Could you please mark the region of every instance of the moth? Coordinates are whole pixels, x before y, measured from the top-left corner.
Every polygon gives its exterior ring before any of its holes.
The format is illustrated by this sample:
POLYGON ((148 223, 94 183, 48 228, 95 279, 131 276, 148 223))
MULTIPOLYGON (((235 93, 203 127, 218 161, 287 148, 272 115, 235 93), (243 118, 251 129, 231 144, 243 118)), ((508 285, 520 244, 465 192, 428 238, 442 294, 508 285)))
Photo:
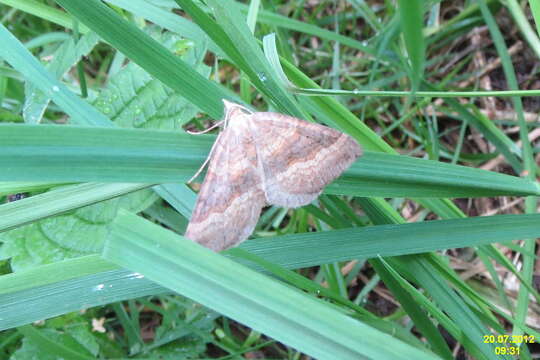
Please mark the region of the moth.
POLYGON ((263 207, 270 205, 292 208, 307 205, 320 195, 324 187, 336 178, 362 154, 362 149, 352 137, 334 129, 278 113, 268 112, 253 112, 243 106, 224 100, 225 112, 223 130, 218 136, 208 157, 209 165, 207 173, 200 190, 192 216, 185 233, 186 237, 214 251, 221 251, 237 245, 246 239, 253 232, 263 207))

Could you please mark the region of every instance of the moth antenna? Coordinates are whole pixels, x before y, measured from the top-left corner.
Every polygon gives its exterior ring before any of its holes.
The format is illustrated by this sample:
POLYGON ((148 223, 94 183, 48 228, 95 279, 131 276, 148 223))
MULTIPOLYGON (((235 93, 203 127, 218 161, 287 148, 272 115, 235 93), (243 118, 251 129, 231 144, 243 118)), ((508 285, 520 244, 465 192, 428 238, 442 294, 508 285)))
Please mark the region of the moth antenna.
POLYGON ((216 146, 222 133, 220 133, 217 138, 212 147, 206 159, 202 165, 194 175, 189 180, 186 184, 190 184, 204 169, 210 160, 216 146))
POLYGON ((186 130, 186 132, 192 135, 197 135, 204 134, 214 129, 219 126, 223 123, 224 123, 225 119, 218 122, 209 128, 202 131, 192 131, 186 130))

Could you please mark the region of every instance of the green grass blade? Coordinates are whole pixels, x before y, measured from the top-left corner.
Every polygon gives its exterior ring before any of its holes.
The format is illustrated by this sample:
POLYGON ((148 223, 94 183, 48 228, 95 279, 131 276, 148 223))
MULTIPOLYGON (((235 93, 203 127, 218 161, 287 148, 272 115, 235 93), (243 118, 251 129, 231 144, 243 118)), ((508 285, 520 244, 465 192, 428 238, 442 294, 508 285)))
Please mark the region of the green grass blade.
POLYGON ((43 91, 44 95, 50 98, 72 117, 72 121, 77 122, 103 126, 107 126, 111 123, 101 113, 85 102, 80 100, 75 94, 68 90, 64 84, 55 79, 53 75, 46 71, 40 62, 25 48, 23 44, 10 33, 4 26, 0 24, 0 39, 4 45, 0 47, 0 57, 4 58, 10 65, 24 75, 28 81, 32 81, 34 85, 43 91))
POLYGON ((490 331, 480 320, 476 314, 471 310, 462 297, 458 296, 453 289, 449 287, 446 283, 441 282, 438 274, 431 272, 432 267, 425 258, 419 258, 406 257, 404 259, 410 270, 415 273, 419 282, 426 285, 430 288, 430 294, 436 298, 440 299, 444 299, 441 305, 452 318, 467 337, 466 344, 470 346, 469 341, 481 352, 485 358, 494 360, 502 358, 507 359, 512 359, 504 354, 499 355, 495 353, 496 343, 484 343, 483 335, 489 335, 490 331))
MULTIPOLYGON (((515 90, 519 87, 514 67, 507 48, 502 34, 485 1, 486 0, 479 0, 480 9, 492 36, 494 44, 500 57, 506 79, 511 90, 515 90)), ((529 130, 523 114, 523 105, 520 98, 514 97, 512 101, 514 109, 517 115, 523 149, 522 154, 525 176, 531 179, 535 179, 537 167, 531 144, 528 137, 529 130)), ((529 308, 530 296, 529 291, 526 286, 520 285, 516 315, 516 321, 518 325, 515 330, 525 323, 529 308)), ((535 263, 535 258, 526 255, 523 260, 522 276, 528 284, 532 282, 535 263)), ((533 213, 537 212, 537 199, 530 197, 525 200, 525 213, 533 213)), ((523 248, 528 252, 534 252, 536 244, 534 237, 529 237, 524 243, 523 248)))
POLYGON ((211 7, 214 14, 215 21, 190 0, 175 0, 214 41, 220 44, 221 48, 250 79, 253 85, 270 98, 281 112, 302 118, 303 114, 289 93, 285 91, 275 72, 271 68, 260 47, 244 21, 238 21, 242 16, 235 8, 231 7, 231 0, 210 1, 211 7))
POLYGON ((491 172, 484 172, 477 169, 410 157, 368 152, 340 177, 340 181, 328 186, 326 192, 330 194, 337 194, 360 195, 357 187, 359 179, 364 179, 362 185, 370 189, 371 196, 386 197, 429 197, 433 198, 450 197, 467 197, 490 196, 496 192, 509 193, 515 191, 519 188, 523 189, 527 188, 530 194, 537 194, 540 190, 539 184, 525 179, 491 172), (407 191, 407 195, 399 194, 400 190, 407 191))
POLYGON ((61 183, 37 182, 19 182, 9 181, 7 182, 0 182, 0 196, 5 196, 10 194, 27 192, 40 191, 45 190, 61 185, 68 185, 61 183))
POLYGON ((148 278, 219 312, 315 357, 323 359, 358 359, 366 357, 381 359, 434 359, 434 356, 410 346, 352 319, 315 299, 216 254, 189 241, 178 241, 176 236, 160 227, 141 223, 137 217, 125 213, 116 219, 114 232, 104 252, 105 258, 131 270, 142 273, 148 278), (256 290, 252 284, 257 284, 256 290))
POLYGON ((136 274, 131 271, 120 269, 115 265, 105 261, 96 255, 92 255, 41 266, 18 273, 3 275, 0 279, 0 330, 7 329, 90 307, 142 296, 163 293, 167 290, 146 279, 140 274, 136 274))
POLYGON ((160 186, 154 188, 154 191, 161 197, 165 200, 174 208, 187 219, 190 219, 192 211, 194 207, 196 199, 196 194, 185 184, 163 184, 160 186))
POLYGON ((260 5, 260 0, 252 0, 249 5, 249 8, 246 21, 249 28, 252 34, 255 32, 255 29, 257 21, 260 5))
POLYGON ((155 77, 179 93, 198 107, 216 119, 222 118, 223 110, 222 100, 227 94, 220 86, 201 75, 188 65, 134 25, 124 20, 114 11, 97 0, 80 1, 72 0, 58 0, 56 1, 80 21, 96 32, 101 37, 155 77))
MULTIPOLYGON (((374 56, 378 55, 377 51, 368 45, 366 45, 360 41, 320 27, 314 24, 311 24, 293 19, 280 14, 265 10, 260 10, 259 12, 258 21, 263 24, 274 26, 281 28, 292 30, 310 35, 319 37, 326 40, 338 42, 343 45, 356 49, 364 53, 374 56)), ((247 5, 234 1, 232 4, 243 12, 247 12, 247 5)), ((384 55, 383 60, 388 60, 384 55)))
MULTIPOLYGON (((510 13, 513 17, 516 24, 526 40, 529 43, 531 50, 535 52, 537 58, 540 58, 540 44, 539 33, 535 33, 526 16, 521 6, 517 0, 506 0, 504 4, 506 5, 510 13)), ((534 1, 530 1, 531 7, 531 11, 534 15, 535 6, 537 6, 537 4, 533 6, 534 1)))
MULTIPOLYGON (((492 36, 494 44, 500 57, 506 79, 510 90, 518 90, 519 87, 514 68, 502 34, 488 8, 485 0, 479 1, 481 11, 492 36)), ((523 149, 522 154, 524 168, 527 177, 534 179, 536 172, 536 166, 534 159, 530 142, 528 138, 528 127, 523 114, 524 113, 522 101, 519 97, 513 97, 512 102, 517 116, 520 129, 520 137, 523 149)))
MULTIPOLYGON (((0 3, 4 4, 52 22, 66 28, 72 28, 73 24, 73 21, 71 17, 58 9, 46 5, 35 0, 27 0, 23 1, 15 0, 0 0, 0 3)), ((81 25, 78 30, 83 33, 87 33, 89 30, 85 25, 81 25)))
MULTIPOLYGON (((63 42, 52 55, 53 59, 47 66, 47 71, 53 74, 56 79, 60 79, 64 74, 76 64, 82 56, 86 56, 96 45, 99 39, 95 33, 91 32, 82 37, 76 42, 71 38, 63 42)), ((25 103, 23 109, 23 115, 25 122, 33 124, 40 123, 45 112, 50 102, 50 98, 46 97, 41 91, 37 89, 35 84, 28 82, 25 85, 25 103)))
POLYGON ((359 319, 376 328, 382 331, 390 334, 414 346, 423 346, 421 342, 403 327, 391 321, 381 320, 362 307, 336 293, 312 280, 306 278, 296 272, 286 269, 275 264, 264 260, 240 248, 236 248, 229 251, 228 254, 234 257, 248 260, 259 267, 295 287, 326 298, 348 308, 354 312, 354 317, 359 319))
MULTIPOLYGON (((519 237, 539 237, 538 223, 540 215, 506 215, 500 216, 400 225, 387 225, 316 233, 315 237, 303 234, 251 240, 241 244, 242 248, 274 264, 291 269, 306 267, 345 260, 420 253, 456 247, 471 246, 498 241, 503 242, 519 237)), ((42 266, 34 269, 0 277, 0 306, 1 330, 79 309, 145 295, 163 292, 162 288, 131 272, 121 271, 115 266, 90 256, 42 266), (44 297, 51 300, 42 304, 44 297), (64 304, 60 309, 58 303, 64 304)), ((114 234, 117 230, 113 229, 113 236, 124 237, 124 233, 114 234)), ((138 221, 146 222, 142 217, 138 221)))
POLYGON ((425 53, 425 47, 423 31, 423 17, 424 11, 423 7, 424 3, 423 0, 398 0, 398 9, 400 16, 404 40, 409 58, 410 64, 411 87, 413 92, 417 90, 424 73, 425 53))
POLYGON ((492 143, 511 165, 516 173, 520 173, 522 171, 523 167, 517 155, 521 153, 520 149, 515 144, 502 130, 497 127, 488 119, 484 115, 471 113, 471 111, 454 99, 444 99, 468 124, 475 127, 478 131, 482 133, 486 139, 492 143))
POLYGON ((444 359, 454 359, 442 335, 435 326, 421 307, 408 292, 404 290, 402 284, 396 280, 397 275, 388 270, 383 260, 374 258, 369 261, 384 283, 398 300, 400 304, 414 322, 415 326, 426 338, 431 346, 432 350, 444 359))
POLYGON ((25 167, 14 167, 2 173, 9 181, 15 180, 29 170, 24 177, 32 174, 37 179, 40 175, 42 180, 49 178, 62 178, 76 176, 81 182, 83 178, 98 182, 126 182, 119 180, 141 173, 127 182, 159 183, 185 181, 193 175, 204 160, 214 136, 194 136, 183 133, 145 130, 124 129, 108 127, 91 127, 44 125, 1 125, 0 133, 3 159, 15 165, 15 158, 21 160, 25 156, 27 161, 25 167), (55 158, 40 164, 44 159, 42 151, 55 158), (13 135, 21 138, 8 140, 13 135), (26 154, 21 153, 17 157, 17 152, 23 150, 26 154), (137 179, 146 178, 142 181, 136 180, 137 179), (26 147, 25 151, 19 146, 26 147))
POLYGON ((144 0, 105 0, 109 3, 122 8, 133 13, 133 14, 148 20, 169 30, 177 33, 197 43, 203 43, 208 42, 210 50, 220 56, 225 56, 222 51, 197 25, 190 21, 171 12, 167 11, 144 0))
POLYGON ((112 183, 108 184, 98 183, 86 183, 58 188, 51 191, 6 204, 0 205, 0 232, 44 218, 60 214, 67 211, 119 196, 148 187, 148 184, 128 183, 112 183))
MULTIPOLYGON (((206 157, 214 136, 195 136, 183 133, 128 129, 45 125, 34 126, 26 125, 0 125, 0 165, 10 170, 0 174, 0 181, 37 181, 78 182, 82 181, 160 183, 187 181, 197 170, 206 157)), ((342 177, 327 188, 326 193, 362 196, 399 197, 470 197, 504 195, 532 195, 540 193, 538 184, 525 179, 461 166, 403 156, 366 152, 342 177)))
POLYGON ((358 259, 416 254, 444 249, 477 246, 497 242, 502 242, 540 236, 540 229, 538 225, 540 214, 529 214, 525 215, 503 215, 487 217, 480 217, 390 225, 383 225, 310 233, 287 235, 268 238, 260 238, 245 242, 241 247, 269 261, 277 263, 288 268, 295 267, 307 267, 331 262, 358 259))
POLYGON ((531 9, 531 12, 534 18, 536 27, 537 35, 540 36, 540 3, 537 1, 533 0, 529 0, 529 5, 531 9))

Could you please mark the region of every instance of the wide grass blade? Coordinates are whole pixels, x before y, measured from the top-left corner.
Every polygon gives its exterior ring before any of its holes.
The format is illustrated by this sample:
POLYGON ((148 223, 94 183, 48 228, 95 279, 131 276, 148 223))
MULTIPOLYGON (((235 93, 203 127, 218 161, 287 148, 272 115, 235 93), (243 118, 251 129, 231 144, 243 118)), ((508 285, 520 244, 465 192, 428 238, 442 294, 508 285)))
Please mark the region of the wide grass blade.
POLYGON ((49 189, 61 185, 69 185, 67 184, 58 183, 40 182, 20 182, 9 181, 5 182, 0 182, 0 196, 5 196, 10 194, 27 192, 48 190, 49 189))
POLYGON ((41 266, 18 273, 3 275, 0 279, 0 330, 3 330, 71 312, 91 307, 132 298, 163 293, 167 290, 148 280, 142 275, 123 269, 102 259, 96 255, 92 255, 41 266))
POLYGON ((503 242, 540 236, 540 214, 525 215, 505 215, 486 217, 480 217, 390 225, 383 225, 310 233, 286 235, 269 238, 260 238, 245 242, 241 247, 269 261, 281 264, 286 267, 307 267, 331 262, 378 257, 396 256, 421 253, 452 248, 476 246, 497 242, 503 242))
POLYGON ((44 218, 60 214, 70 210, 89 205, 119 196, 148 187, 150 184, 126 183, 86 183, 57 188, 51 191, 6 204, 0 205, 0 232, 44 218))
MULTIPOLYGON (((187 134, 157 131, 90 127, 0 125, 0 165, 10 170, 0 174, 0 180, 75 182, 79 181, 161 183, 187 181, 197 170, 203 162, 211 145, 214 136, 195 136, 187 134)), ((327 189, 327 193, 362 196, 439 197, 470 197, 504 195, 531 195, 540 193, 538 184, 524 179, 477 169, 402 156, 366 152, 343 176, 327 189)))
POLYGON ((175 235, 160 227, 143 223, 135 216, 125 213, 117 218, 115 224, 116 230, 104 250, 104 258, 134 271, 140 272, 153 281, 192 299, 308 354, 321 359, 358 359, 366 357, 381 359, 434 359, 434 355, 412 347, 355 320, 311 297, 216 254, 189 241, 178 241, 175 235))
MULTIPOLYGON (((505 242, 516 238, 540 236, 538 225, 540 215, 507 215, 501 216, 398 225, 383 225, 370 227, 257 239, 244 242, 240 247, 278 266, 294 269, 353 259, 373 258, 422 253, 455 247, 480 245, 492 242, 505 242)), ((122 270, 93 256, 63 261, 0 277, 0 328, 4 329, 51 317, 79 309, 136 297, 165 292, 163 288, 150 282, 140 274, 122 270), (41 303, 43 298, 50 298, 51 302, 41 303), (65 304, 58 309, 58 303, 65 304)), ((141 218, 126 215, 135 228, 154 228, 141 218)), ((119 239, 128 236, 122 227, 113 227, 112 236, 119 239)), ((184 240, 168 232, 166 236, 176 243, 184 240)), ((251 262, 246 262, 241 258, 234 259, 253 267, 251 262)), ((229 256, 235 257, 233 251, 229 256)))

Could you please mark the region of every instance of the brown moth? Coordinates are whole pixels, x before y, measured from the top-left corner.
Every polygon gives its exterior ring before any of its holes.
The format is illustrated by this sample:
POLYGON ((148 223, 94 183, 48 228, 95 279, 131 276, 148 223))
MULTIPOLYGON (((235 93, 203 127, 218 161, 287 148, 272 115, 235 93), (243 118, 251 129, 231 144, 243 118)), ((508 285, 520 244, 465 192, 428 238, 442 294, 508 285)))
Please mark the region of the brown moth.
POLYGON ((273 112, 252 112, 243 106, 224 100, 225 108, 224 130, 220 133, 209 155, 209 168, 199 193, 195 208, 185 234, 186 237, 214 251, 220 251, 237 245, 248 237, 254 229, 263 207, 267 205, 275 205, 285 207, 299 207, 308 204, 318 197, 324 187, 335 179, 362 154, 362 150, 353 138, 332 128, 273 112))

